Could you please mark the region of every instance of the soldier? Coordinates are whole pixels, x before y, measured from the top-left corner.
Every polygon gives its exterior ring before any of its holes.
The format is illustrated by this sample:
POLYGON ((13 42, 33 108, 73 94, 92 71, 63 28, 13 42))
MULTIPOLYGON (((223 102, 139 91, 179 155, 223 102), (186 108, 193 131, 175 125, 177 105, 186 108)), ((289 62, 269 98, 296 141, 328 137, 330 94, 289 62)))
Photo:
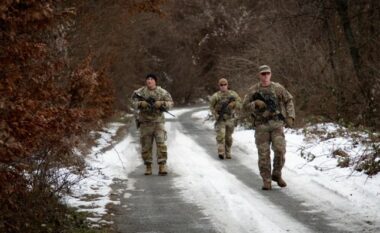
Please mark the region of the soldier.
POLYGON ((263 180, 263 190, 271 190, 271 180, 276 182, 281 187, 286 187, 287 183, 283 180, 281 171, 285 162, 286 145, 284 133, 284 126, 288 127, 292 127, 295 119, 295 113, 292 95, 279 83, 271 82, 271 71, 270 67, 266 65, 259 66, 259 77, 260 81, 249 89, 249 93, 245 97, 243 103, 243 107, 252 117, 255 130, 255 141, 259 156, 258 163, 261 176, 263 180), (274 152, 273 166, 273 170, 271 173, 270 147, 271 145, 274 152))
POLYGON ((210 100, 210 110, 216 120, 215 125, 216 136, 218 155, 219 159, 231 159, 232 136, 234 129, 236 121, 235 116, 235 110, 240 109, 241 107, 241 100, 238 94, 234 91, 228 89, 228 82, 225 78, 221 78, 218 82, 219 87, 219 91, 213 94, 210 100))
POLYGON ((133 107, 137 110, 138 114, 137 125, 140 131, 140 138, 142 158, 146 167, 145 175, 152 175, 152 148, 153 142, 155 139, 157 150, 157 162, 159 165, 159 175, 166 175, 167 173, 166 163, 167 159, 167 152, 166 139, 167 137, 165 129, 165 119, 163 113, 164 110, 170 109, 173 105, 172 97, 166 90, 157 85, 157 76, 154 74, 148 74, 146 77, 146 86, 140 88, 133 93, 132 98, 133 107))

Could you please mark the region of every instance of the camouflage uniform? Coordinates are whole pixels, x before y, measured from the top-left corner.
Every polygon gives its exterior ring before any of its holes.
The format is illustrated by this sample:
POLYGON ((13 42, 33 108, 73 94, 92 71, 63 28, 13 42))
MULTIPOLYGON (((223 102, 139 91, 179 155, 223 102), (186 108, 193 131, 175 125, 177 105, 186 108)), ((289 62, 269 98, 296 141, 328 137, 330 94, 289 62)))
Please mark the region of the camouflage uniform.
POLYGON ((281 178, 281 171, 285 162, 286 145, 284 133, 284 121, 280 119, 279 114, 281 113, 284 118, 290 118, 295 119, 295 113, 292 95, 281 85, 278 83, 272 82, 268 87, 264 87, 259 83, 256 84, 249 89, 249 93, 245 97, 243 104, 244 110, 250 113, 255 127, 255 141, 258 151, 259 161, 258 159, 259 170, 264 182, 270 182, 271 178, 276 177, 281 178), (252 105, 252 97, 257 92, 263 95, 269 95, 277 102, 278 110, 274 113, 269 111, 267 108, 260 110, 256 108, 252 105), (274 152, 273 167, 273 171, 271 174, 270 147, 271 145, 274 152))
POLYGON ((231 90, 227 90, 226 92, 219 91, 213 94, 210 100, 210 105, 209 103, 210 110, 216 120, 215 124, 216 138, 218 149, 218 155, 228 158, 231 158, 231 148, 233 140, 232 136, 236 122, 235 114, 235 110, 242 108, 241 107, 241 99, 236 92, 231 90), (223 119, 217 121, 220 115, 220 111, 223 103, 226 103, 230 97, 235 97, 235 109, 232 109, 227 107, 226 111, 223 115, 223 119))
MULTIPOLYGON (((157 162, 160 164, 166 164, 167 158, 167 150, 166 141, 167 137, 164 124, 165 120, 163 113, 159 109, 153 108, 145 108, 143 109, 139 107, 139 99, 134 95, 132 95, 132 99, 133 107, 137 110, 138 114, 138 118, 137 120, 140 126, 140 138, 142 158, 145 165, 150 165, 152 162, 152 150, 153 140, 157 141, 156 142, 157 150, 157 162)), ((158 86, 154 90, 150 90, 145 86, 133 92, 147 99, 152 96, 156 101, 164 101, 163 105, 166 109, 170 109, 173 105, 172 97, 166 90, 158 86)))

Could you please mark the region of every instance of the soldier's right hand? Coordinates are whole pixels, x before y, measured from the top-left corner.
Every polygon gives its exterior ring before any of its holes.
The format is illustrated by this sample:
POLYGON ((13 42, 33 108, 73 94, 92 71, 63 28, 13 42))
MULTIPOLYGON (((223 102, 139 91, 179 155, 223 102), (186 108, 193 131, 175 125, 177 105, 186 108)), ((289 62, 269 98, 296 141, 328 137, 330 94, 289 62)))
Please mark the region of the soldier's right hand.
POLYGON ((294 119, 292 117, 288 117, 285 119, 286 127, 291 128, 292 128, 294 124, 294 119))
POLYGON ((227 107, 232 110, 233 109, 235 108, 236 104, 236 103, 237 102, 233 101, 229 103, 227 107))
POLYGON ((138 106, 143 109, 147 108, 149 105, 149 103, 145 101, 139 101, 138 106))
POLYGON ((155 101, 154 105, 156 109, 157 108, 158 109, 166 103, 163 101, 155 101))
POLYGON ((254 108, 257 109, 261 110, 262 109, 266 108, 266 105, 264 101, 260 100, 255 100, 254 102, 253 100, 254 106, 254 108))

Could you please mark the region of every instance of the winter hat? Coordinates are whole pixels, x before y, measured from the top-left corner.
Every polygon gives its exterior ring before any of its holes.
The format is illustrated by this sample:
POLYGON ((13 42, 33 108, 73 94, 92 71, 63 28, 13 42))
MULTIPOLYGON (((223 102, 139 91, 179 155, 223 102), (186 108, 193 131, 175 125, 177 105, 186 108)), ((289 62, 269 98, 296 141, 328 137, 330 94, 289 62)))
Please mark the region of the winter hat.
POLYGON ((146 79, 151 78, 155 80, 156 83, 157 81, 157 76, 155 74, 151 73, 146 75, 146 79))

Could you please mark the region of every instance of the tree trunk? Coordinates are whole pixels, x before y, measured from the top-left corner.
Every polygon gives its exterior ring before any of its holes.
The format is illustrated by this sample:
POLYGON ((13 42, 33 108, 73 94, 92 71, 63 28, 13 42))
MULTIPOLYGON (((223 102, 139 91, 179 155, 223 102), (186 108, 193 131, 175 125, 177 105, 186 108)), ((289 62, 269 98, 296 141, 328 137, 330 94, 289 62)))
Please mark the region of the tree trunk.
POLYGON ((363 62, 359 52, 359 49, 354 36, 348 12, 348 8, 349 0, 335 0, 337 8, 336 9, 339 15, 344 32, 345 38, 347 43, 349 47, 351 58, 356 76, 359 81, 360 85, 360 89, 365 99, 365 108, 363 111, 363 117, 366 122, 370 124, 375 121, 374 116, 374 108, 375 104, 373 95, 371 89, 371 77, 366 69, 365 71, 363 67, 363 62))
POLYGON ((322 1, 323 26, 327 34, 327 39, 329 50, 329 56, 328 60, 330 64, 331 68, 333 72, 333 76, 335 83, 335 85, 333 93, 336 99, 336 105, 337 117, 340 118, 345 106, 346 102, 344 96, 344 90, 343 79, 342 75, 338 71, 336 62, 335 64, 336 48, 337 50, 336 42, 337 40, 335 34, 330 25, 329 22, 331 22, 331 15, 329 11, 330 7, 326 1, 322 1))

